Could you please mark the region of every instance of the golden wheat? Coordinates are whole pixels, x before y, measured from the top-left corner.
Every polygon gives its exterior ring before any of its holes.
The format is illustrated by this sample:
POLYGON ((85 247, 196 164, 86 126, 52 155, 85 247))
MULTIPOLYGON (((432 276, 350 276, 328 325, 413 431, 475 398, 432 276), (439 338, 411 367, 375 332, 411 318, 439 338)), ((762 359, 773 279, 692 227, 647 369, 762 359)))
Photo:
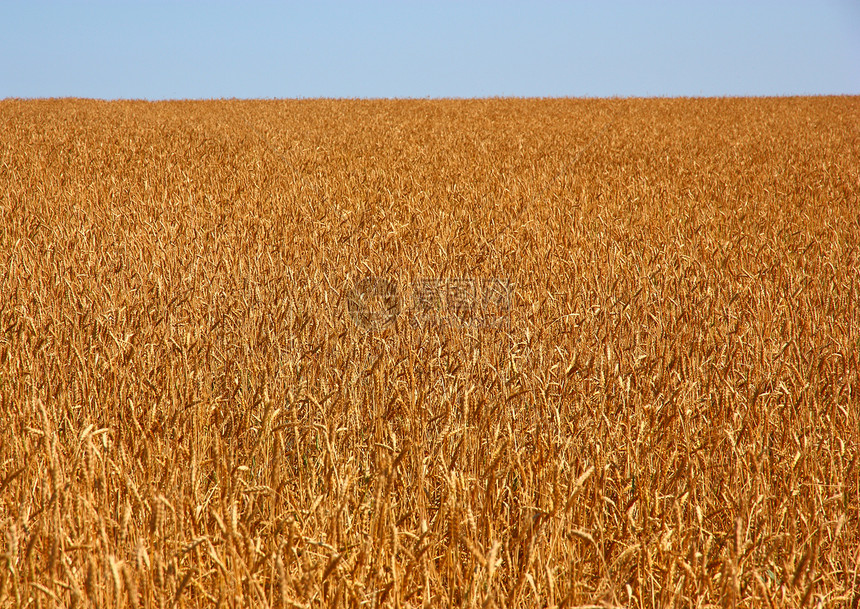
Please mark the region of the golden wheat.
POLYGON ((0 606, 289 607, 856 606, 860 598, 860 102, 854 97, 784 99, 164 102, 0 101, 0 606))

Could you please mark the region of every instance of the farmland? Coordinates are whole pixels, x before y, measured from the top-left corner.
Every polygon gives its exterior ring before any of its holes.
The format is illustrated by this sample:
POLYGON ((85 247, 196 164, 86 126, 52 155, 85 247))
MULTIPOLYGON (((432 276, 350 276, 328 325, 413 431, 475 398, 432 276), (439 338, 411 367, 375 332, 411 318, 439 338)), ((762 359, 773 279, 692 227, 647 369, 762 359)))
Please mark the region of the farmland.
POLYGON ((860 98, 826 97, 766 99, 329 100, 152 102, 73 100, 0 100, 0 607, 294 607, 857 606, 860 590, 860 98))

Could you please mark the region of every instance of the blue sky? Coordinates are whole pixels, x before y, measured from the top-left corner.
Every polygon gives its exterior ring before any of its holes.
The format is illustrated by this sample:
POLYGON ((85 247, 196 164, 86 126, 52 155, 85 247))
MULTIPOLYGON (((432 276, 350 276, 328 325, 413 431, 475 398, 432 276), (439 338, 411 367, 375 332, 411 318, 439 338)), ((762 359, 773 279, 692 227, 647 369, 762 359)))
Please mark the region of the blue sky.
POLYGON ((611 0, 600 2, 495 1, 283 2, 164 1, 58 2, 13 0, 0 3, 0 97, 69 97, 169 99, 183 98, 588 96, 702 96, 860 94, 860 4, 854 0, 791 1, 655 2, 611 0))

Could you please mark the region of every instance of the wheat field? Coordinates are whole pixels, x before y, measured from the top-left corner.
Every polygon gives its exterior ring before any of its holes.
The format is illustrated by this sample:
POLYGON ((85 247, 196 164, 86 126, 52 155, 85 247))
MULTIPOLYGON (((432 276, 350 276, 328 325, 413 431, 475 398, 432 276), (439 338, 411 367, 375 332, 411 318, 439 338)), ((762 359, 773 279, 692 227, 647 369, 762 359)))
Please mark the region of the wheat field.
POLYGON ((860 97, 763 99, 591 99, 184 101, 3 100, 0 110, 0 607, 858 607, 860 592, 860 97))

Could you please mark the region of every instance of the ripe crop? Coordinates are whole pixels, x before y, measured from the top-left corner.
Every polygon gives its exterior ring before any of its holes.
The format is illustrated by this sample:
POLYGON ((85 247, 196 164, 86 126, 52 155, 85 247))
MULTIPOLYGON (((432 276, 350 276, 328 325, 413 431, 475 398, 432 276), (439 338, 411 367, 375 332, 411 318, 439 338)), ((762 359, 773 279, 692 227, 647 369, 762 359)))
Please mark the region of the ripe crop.
POLYGON ((0 100, 0 606, 289 607, 857 606, 860 591, 860 99, 837 97, 774 99, 102 102, 82 100, 0 100))

